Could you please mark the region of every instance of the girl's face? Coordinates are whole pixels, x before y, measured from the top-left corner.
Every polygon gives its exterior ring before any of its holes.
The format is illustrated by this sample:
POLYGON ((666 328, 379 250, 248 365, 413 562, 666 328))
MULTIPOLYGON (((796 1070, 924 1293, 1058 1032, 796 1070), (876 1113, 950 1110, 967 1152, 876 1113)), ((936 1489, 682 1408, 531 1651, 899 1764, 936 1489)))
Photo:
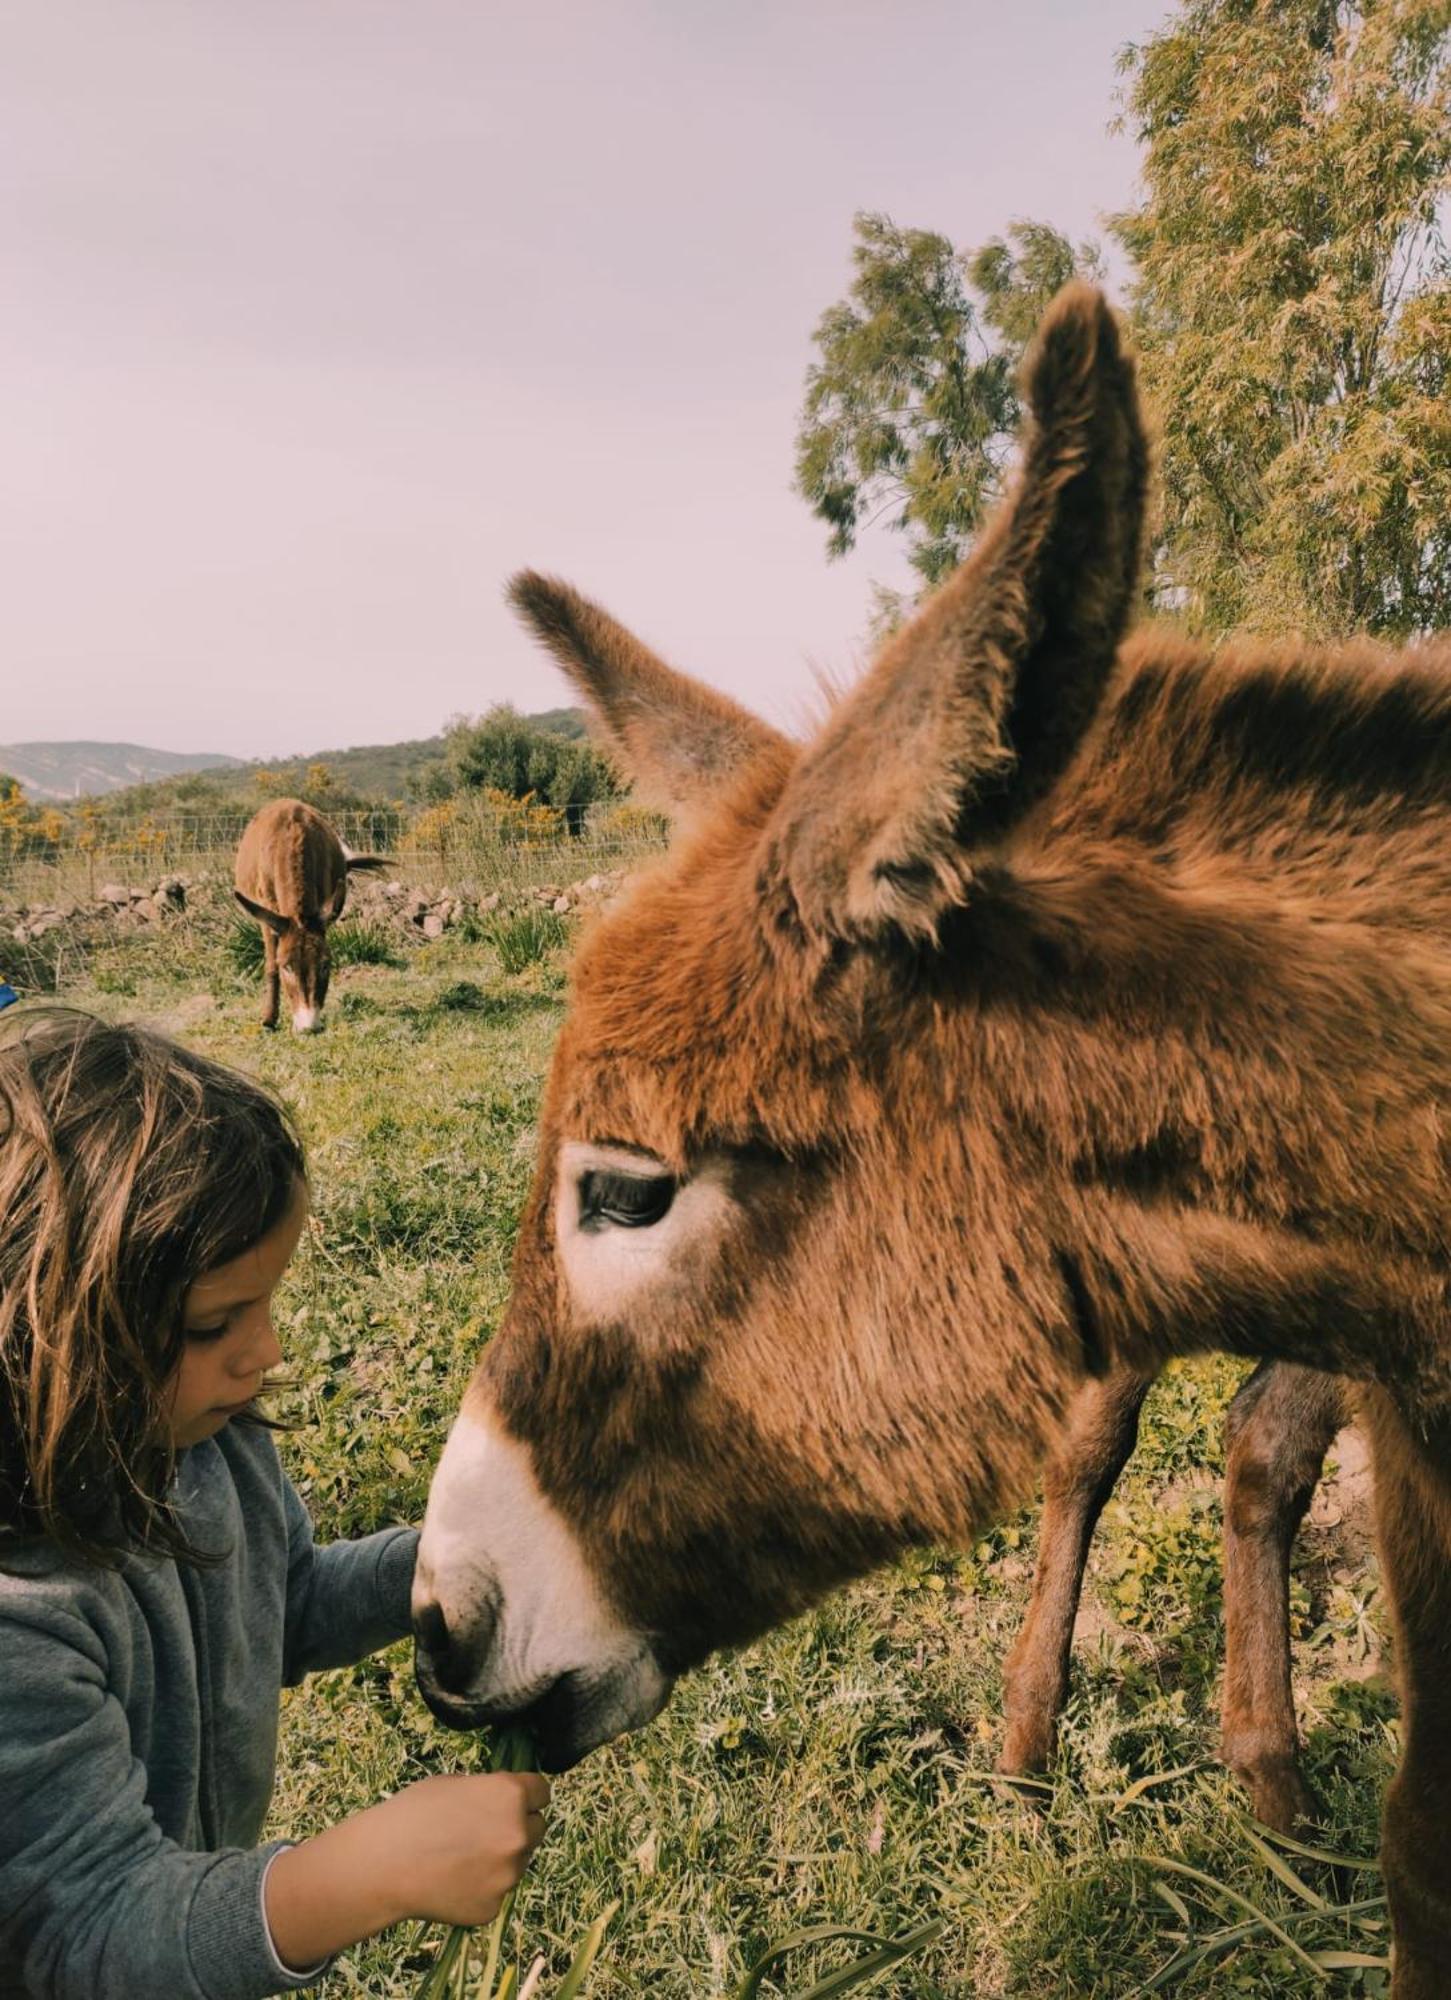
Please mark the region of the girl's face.
POLYGON ((265 1373, 279 1364, 283 1356, 270 1318, 272 1297, 293 1256, 310 1206, 306 1184, 297 1180, 286 1212, 272 1228, 237 1258, 202 1274, 186 1291, 183 1308, 186 1343, 173 1383, 168 1419, 169 1441, 178 1449, 212 1437, 257 1394, 265 1373))

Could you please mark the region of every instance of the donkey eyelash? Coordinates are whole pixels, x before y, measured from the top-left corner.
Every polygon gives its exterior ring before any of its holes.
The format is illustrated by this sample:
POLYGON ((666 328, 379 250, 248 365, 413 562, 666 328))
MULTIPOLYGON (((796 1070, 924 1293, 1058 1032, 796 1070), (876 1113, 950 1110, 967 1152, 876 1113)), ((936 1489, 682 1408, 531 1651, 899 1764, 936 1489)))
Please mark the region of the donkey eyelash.
POLYGON ((668 1211, 674 1199, 677 1183, 672 1176, 638 1175, 610 1169, 588 1169, 579 1180, 580 1222, 582 1228, 613 1226, 632 1228, 649 1227, 660 1221, 668 1211))

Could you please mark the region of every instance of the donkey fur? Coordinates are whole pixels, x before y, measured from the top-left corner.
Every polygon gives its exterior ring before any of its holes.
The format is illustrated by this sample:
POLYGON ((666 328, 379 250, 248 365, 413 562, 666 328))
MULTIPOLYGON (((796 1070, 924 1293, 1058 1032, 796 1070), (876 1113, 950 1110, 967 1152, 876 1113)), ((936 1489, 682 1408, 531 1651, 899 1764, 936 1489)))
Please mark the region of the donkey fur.
POLYGON ((1451 1045, 1451 651, 1201 649, 1162 627, 1125 635, 1138 592, 1147 455, 1131 363, 1100 297, 1075 285, 1052 307, 1026 371, 1031 418, 1020 479, 976 551, 801 748, 677 675, 564 585, 523 577, 514 600, 574 676, 606 745, 654 794, 688 810, 684 836, 583 942, 542 1117, 539 1177, 520 1235, 511 1308, 470 1392, 513 1432, 614 1602, 681 1665, 760 1630, 910 1542, 958 1538, 1022 1496, 1085 1376, 1213 1346, 1358 1377, 1372 1440, 1406 1709, 1406 1757, 1388 1803, 1384 1855, 1397 1939, 1396 2000, 1451 1992, 1451 1856, 1443 1821, 1451 1774, 1451 1338, 1447 1318, 1447 1052, 1451 1045), (692 1286, 613 1324, 580 1320, 554 1268, 550 1203, 564 1138, 644 1148, 682 1176, 704 1157, 728 1163, 735 1220, 692 1286))

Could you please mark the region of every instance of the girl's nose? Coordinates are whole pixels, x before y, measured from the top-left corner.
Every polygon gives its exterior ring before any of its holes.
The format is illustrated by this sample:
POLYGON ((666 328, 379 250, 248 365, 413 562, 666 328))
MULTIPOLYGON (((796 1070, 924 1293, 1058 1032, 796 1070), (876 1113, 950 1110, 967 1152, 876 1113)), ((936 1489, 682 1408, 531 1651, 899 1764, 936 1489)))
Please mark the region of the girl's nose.
POLYGON ((272 1322, 270 1312, 264 1310, 254 1330, 254 1336, 239 1353, 235 1372, 240 1377, 279 1366, 284 1356, 272 1322))

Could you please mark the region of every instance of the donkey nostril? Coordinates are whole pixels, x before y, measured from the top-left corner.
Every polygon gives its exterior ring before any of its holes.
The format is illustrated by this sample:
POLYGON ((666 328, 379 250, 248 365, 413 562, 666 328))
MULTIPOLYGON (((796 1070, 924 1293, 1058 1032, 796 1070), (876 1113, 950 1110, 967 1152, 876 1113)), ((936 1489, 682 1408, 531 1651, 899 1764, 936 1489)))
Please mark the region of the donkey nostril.
POLYGON ((419 1607, 414 1616, 413 1621, 416 1640, 430 1654, 441 1656, 448 1651, 449 1637, 446 1619, 441 1606, 437 1601, 429 1600, 419 1607))
POLYGON ((437 1688, 449 1694, 461 1694, 467 1692, 473 1677, 476 1653, 450 1630, 442 1607, 435 1600, 423 1603, 414 1616, 414 1632, 420 1667, 424 1668, 437 1688))

